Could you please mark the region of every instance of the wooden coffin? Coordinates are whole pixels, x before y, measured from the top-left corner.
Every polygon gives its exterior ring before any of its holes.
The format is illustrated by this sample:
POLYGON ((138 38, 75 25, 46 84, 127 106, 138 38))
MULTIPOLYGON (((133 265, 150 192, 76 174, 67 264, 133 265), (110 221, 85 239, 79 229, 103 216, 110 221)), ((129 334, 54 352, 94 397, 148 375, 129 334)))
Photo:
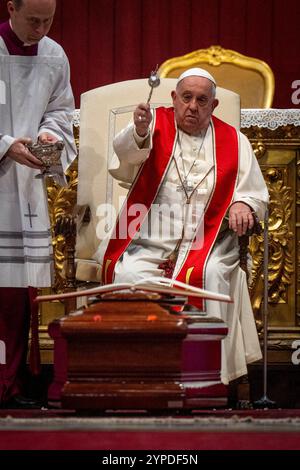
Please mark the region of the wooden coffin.
POLYGON ((227 335, 227 328, 223 322, 217 319, 208 319, 195 313, 191 314, 172 313, 155 302, 147 300, 124 300, 102 301, 62 319, 60 323, 62 336, 66 339, 68 359, 67 366, 67 379, 62 392, 62 408, 81 410, 139 410, 190 409, 208 407, 225 406, 227 401, 227 390, 220 380, 221 354, 221 340, 227 335))

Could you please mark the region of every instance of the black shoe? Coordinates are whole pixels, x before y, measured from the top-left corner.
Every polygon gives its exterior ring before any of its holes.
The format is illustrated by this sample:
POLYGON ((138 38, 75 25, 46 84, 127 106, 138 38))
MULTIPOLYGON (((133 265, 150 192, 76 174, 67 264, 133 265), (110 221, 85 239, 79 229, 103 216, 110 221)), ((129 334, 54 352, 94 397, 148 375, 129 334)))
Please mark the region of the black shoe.
POLYGON ((15 395, 8 401, 4 403, 2 407, 6 409, 38 409, 42 407, 42 404, 36 400, 35 400, 31 398, 25 397, 21 395, 15 395))

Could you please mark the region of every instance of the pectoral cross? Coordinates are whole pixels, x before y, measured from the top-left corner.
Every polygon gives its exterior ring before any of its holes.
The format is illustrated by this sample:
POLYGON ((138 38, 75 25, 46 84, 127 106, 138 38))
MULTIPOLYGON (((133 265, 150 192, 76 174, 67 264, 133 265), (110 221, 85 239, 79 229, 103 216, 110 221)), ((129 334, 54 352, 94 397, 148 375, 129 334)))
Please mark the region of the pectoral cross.
POLYGON ((32 227, 32 218, 34 217, 38 217, 38 215, 36 214, 32 214, 29 202, 28 204, 28 214, 24 214, 25 217, 29 217, 30 225, 31 229, 32 227))
POLYGON ((187 193, 192 192, 194 190, 194 186, 191 181, 187 180, 180 185, 176 187, 178 192, 181 191, 181 192, 183 191, 187 193))

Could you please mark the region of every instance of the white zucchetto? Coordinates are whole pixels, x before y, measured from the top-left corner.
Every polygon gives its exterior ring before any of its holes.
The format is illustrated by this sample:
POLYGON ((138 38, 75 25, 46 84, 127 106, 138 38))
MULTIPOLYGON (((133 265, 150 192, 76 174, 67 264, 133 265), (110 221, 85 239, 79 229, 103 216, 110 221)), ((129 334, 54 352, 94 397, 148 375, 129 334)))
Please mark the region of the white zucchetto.
POLYGON ((178 79, 177 84, 183 79, 192 76, 197 76, 201 77, 206 78, 213 82, 216 87, 216 82, 214 78, 210 73, 205 70, 201 68, 192 68, 185 71, 180 75, 178 79))

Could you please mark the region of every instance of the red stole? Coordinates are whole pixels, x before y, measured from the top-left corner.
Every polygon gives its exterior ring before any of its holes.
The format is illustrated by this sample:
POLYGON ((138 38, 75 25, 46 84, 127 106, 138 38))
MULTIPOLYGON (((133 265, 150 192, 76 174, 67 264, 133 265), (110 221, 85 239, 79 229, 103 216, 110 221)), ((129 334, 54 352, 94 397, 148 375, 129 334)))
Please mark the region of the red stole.
MULTIPOLYGON (((153 147, 148 158, 142 166, 131 189, 125 204, 121 210, 112 236, 109 242, 103 261, 103 283, 109 283, 113 282, 114 271, 115 265, 130 243, 147 215, 156 196, 171 160, 176 134, 173 108, 157 108, 156 113, 155 129, 153 135, 153 147), (137 216, 136 212, 129 210, 134 204, 142 204, 146 209, 139 222, 135 223, 137 216), (126 226, 126 236, 124 236, 124 226, 126 226)), ((196 243, 202 242, 201 249, 196 246, 189 251, 177 277, 178 280, 200 287, 204 287, 205 269, 206 262, 215 241, 223 219, 232 200, 238 171, 238 140, 236 130, 231 126, 212 116, 215 134, 215 185, 205 210, 204 221, 204 229, 205 239, 196 243)), ((200 308, 202 307, 201 299, 189 299, 200 308)))
MULTIPOLYGON (((134 231, 135 220, 137 219, 136 210, 132 216, 130 209, 133 205, 142 204, 148 211, 154 201, 160 187, 162 180, 170 162, 170 158, 173 152, 173 148, 176 133, 173 108, 158 108, 156 111, 156 118, 155 131, 153 135, 153 147, 148 158, 143 164, 136 178, 125 203, 120 212, 103 260, 102 280, 104 284, 113 282, 113 275, 116 262, 127 248, 135 234, 141 225, 141 223, 137 223, 134 231), (122 236, 124 231, 124 227, 126 227, 127 237, 122 236)), ((143 219, 147 216, 146 210, 143 219)))

